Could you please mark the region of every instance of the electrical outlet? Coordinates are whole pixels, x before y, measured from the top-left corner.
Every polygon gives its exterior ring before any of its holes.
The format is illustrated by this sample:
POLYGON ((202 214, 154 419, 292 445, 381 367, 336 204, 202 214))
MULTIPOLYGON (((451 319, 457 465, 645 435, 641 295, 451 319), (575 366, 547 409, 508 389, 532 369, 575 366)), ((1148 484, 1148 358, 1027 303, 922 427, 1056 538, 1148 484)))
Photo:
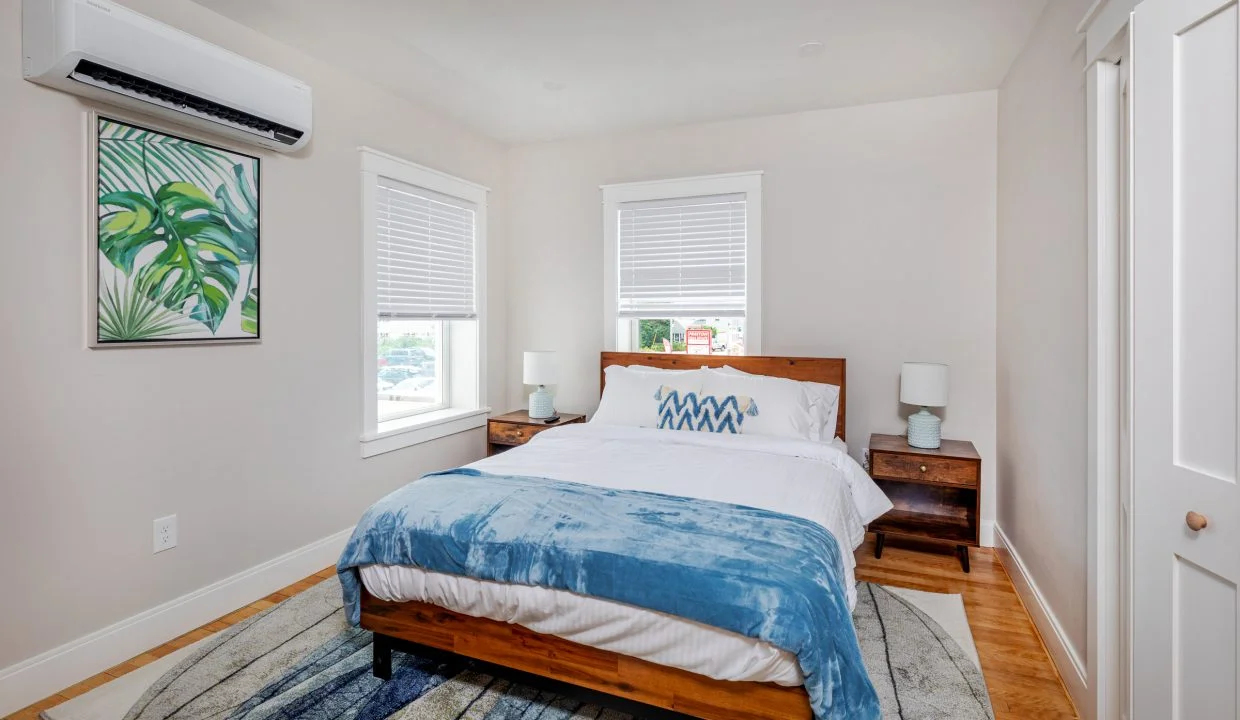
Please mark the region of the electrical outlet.
POLYGON ((172 515, 154 520, 153 552, 158 553, 173 548, 177 545, 177 519, 176 515, 172 515))

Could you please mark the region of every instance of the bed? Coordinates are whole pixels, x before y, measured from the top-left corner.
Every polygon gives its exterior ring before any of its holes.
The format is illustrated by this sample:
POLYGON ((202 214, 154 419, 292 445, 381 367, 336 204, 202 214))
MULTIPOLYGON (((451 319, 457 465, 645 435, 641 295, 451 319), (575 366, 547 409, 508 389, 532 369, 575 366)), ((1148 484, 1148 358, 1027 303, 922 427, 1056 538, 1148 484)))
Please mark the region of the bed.
MULTIPOLYGON (((342 580, 356 587, 357 621, 375 634, 374 673, 390 678, 392 650, 407 649, 424 655, 463 656, 514 680, 649 718, 796 720, 815 718, 798 654, 780 648, 794 643, 773 643, 712 622, 698 622, 683 604, 666 613, 645 598, 663 591, 641 589, 642 601, 622 602, 638 591, 626 589, 604 597, 537 582, 505 582, 487 576, 438 571, 431 560, 390 565, 356 549, 341 560, 342 580)), ((527 493, 531 482, 569 508, 575 500, 589 506, 601 497, 628 491, 644 503, 671 503, 693 497, 695 513, 710 503, 758 508, 752 511, 798 517, 789 531, 812 536, 821 529, 840 546, 836 563, 843 572, 838 592, 847 606, 832 624, 853 631, 847 613, 855 599, 852 551, 863 539, 864 525, 886 500, 845 451, 845 361, 841 359, 693 356, 602 353, 600 367, 637 366, 670 370, 730 366, 747 373, 828 384, 840 388, 833 441, 818 443, 613 426, 593 422, 546 431, 526 446, 483 460, 447 478, 425 478, 423 485, 451 482, 463 495, 482 495, 512 485, 527 493), (863 510, 856 497, 868 493, 870 509, 863 510), (754 477, 765 477, 756 496, 754 477)), ((449 567, 468 551, 455 547, 457 537, 435 538, 449 567)), ((641 513, 679 514, 680 507, 642 506, 641 513)))

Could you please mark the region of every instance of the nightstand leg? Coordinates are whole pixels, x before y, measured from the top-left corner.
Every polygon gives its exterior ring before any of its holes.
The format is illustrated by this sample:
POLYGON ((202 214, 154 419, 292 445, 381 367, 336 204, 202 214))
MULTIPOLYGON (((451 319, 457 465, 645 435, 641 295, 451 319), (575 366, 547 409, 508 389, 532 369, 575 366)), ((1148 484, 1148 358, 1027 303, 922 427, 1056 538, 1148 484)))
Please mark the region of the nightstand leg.
POLYGON ((876 533, 875 559, 881 559, 885 542, 885 533, 876 533))
POLYGON ((965 573, 970 573, 969 547, 962 545, 958 547, 958 554, 962 568, 965 573))

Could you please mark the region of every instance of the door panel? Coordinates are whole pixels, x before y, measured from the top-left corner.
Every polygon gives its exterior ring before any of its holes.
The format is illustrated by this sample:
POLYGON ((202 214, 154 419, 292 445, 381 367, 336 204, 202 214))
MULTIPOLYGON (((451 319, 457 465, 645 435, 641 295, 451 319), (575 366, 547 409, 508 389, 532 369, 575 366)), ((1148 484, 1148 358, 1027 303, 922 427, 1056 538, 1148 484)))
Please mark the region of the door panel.
POLYGON ((1237 720, 1239 704, 1237 580, 1240 576, 1240 492, 1237 488, 1240 398, 1237 394, 1240 286, 1237 250, 1239 128, 1237 120, 1240 11, 1235 3, 1216 0, 1144 0, 1134 12, 1134 111, 1132 345, 1133 596, 1132 601, 1133 716, 1135 720, 1200 719, 1237 720), (1190 510, 1208 517, 1206 527, 1194 532, 1185 521, 1190 510))
POLYGON ((1177 36, 1175 85, 1178 97, 1175 107, 1176 168, 1174 250, 1175 393, 1174 404, 1175 462, 1180 467, 1234 483, 1236 475, 1236 350, 1237 328, 1236 297, 1236 87, 1237 6, 1232 6, 1184 31, 1177 36))
POLYGON ((1173 632, 1174 656, 1178 661, 1174 686, 1178 687, 1176 703, 1179 718, 1233 718, 1237 716, 1235 685, 1237 670, 1235 653, 1221 653, 1217 656, 1199 651, 1214 645, 1218 637, 1236 637, 1236 584, 1178 556, 1174 568, 1174 617, 1173 632))

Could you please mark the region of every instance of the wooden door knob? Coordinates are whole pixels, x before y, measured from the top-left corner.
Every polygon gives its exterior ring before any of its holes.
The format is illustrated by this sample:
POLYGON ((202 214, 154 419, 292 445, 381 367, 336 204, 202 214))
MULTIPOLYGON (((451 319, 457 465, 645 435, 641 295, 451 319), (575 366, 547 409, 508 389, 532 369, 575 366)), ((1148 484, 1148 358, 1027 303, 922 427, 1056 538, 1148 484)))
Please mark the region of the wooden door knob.
POLYGON ((1204 529, 1208 526, 1208 517, 1194 511, 1189 511, 1186 516, 1186 524, 1193 532, 1198 532, 1204 529))
POLYGON ((920 468, 920 472, 924 473, 927 472, 927 466, 923 464, 921 464, 919 470, 920 468))

